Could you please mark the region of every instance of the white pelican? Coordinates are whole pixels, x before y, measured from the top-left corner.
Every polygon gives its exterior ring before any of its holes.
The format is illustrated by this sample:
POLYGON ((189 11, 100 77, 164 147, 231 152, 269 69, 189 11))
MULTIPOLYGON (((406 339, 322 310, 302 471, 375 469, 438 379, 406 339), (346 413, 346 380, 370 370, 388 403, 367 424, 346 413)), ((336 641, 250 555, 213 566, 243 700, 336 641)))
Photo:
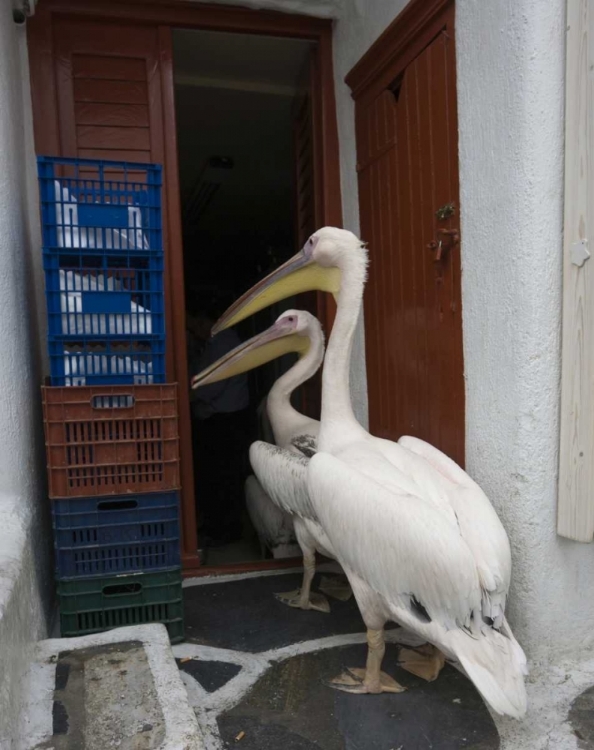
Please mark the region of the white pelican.
MULTIPOLYGON (((247 511, 258 536, 262 551, 262 557, 265 557, 265 551, 269 549, 274 559, 296 557, 300 554, 296 541, 292 517, 287 513, 276 507, 259 482, 255 475, 249 475, 245 482, 244 491, 247 511)), ((276 443, 267 412, 267 395, 261 401, 257 409, 257 415, 261 433, 261 439, 272 444, 276 443)))
MULTIPOLYGON (((323 373, 321 426, 317 452, 306 467, 293 459, 294 471, 307 473, 307 496, 295 500, 303 503, 303 511, 318 519, 350 581, 368 631, 368 656, 365 670, 350 670, 333 683, 350 692, 399 692, 402 688, 380 670, 385 649, 383 631, 386 621, 393 620, 428 641, 468 675, 489 705, 498 713, 521 717, 527 708, 525 688, 526 660, 505 619, 504 611, 511 573, 511 556, 508 538, 491 504, 475 482, 447 456, 425 442, 407 436, 396 443, 371 436, 354 418, 349 392, 349 366, 355 327, 360 311, 366 274, 367 253, 356 236, 346 230, 323 228, 310 237, 303 250, 236 301, 214 326, 213 333, 232 325, 263 308, 293 294, 314 289, 335 293, 338 310, 327 350, 323 373)), ((257 443, 252 446, 253 454, 264 454, 271 449, 257 443)), ((434 650, 432 657, 437 672, 441 668, 439 652, 434 650)))
POLYGON ((299 556, 299 550, 296 541, 292 516, 276 506, 265 491, 255 475, 249 475, 244 484, 244 490, 247 512, 258 537, 262 551, 262 557, 265 557, 265 551, 269 550, 274 559, 289 558, 299 556))
MULTIPOLYGON (((315 453, 320 423, 298 412, 290 403, 291 395, 296 388, 313 376, 319 368, 324 356, 324 337, 320 323, 313 315, 304 311, 291 310, 284 313, 269 329, 240 345, 192 379, 192 389, 221 380, 254 368, 290 352, 296 352, 300 355, 296 363, 274 383, 267 400, 267 412, 277 448, 262 442, 270 450, 271 460, 262 462, 261 457, 250 449, 250 461, 256 476, 250 487, 256 528, 278 542, 293 528, 303 555, 304 571, 302 585, 299 590, 277 595, 280 600, 294 607, 330 612, 330 606, 325 596, 310 591, 315 571, 315 556, 316 550, 329 557, 335 558, 331 545, 314 518, 298 516, 285 498, 286 493, 305 492, 306 477, 303 472, 297 474, 289 468, 288 476, 284 475, 285 453, 296 455, 303 464, 315 453)), ((339 585, 334 595, 341 599, 349 598, 350 591, 342 591, 339 585)))

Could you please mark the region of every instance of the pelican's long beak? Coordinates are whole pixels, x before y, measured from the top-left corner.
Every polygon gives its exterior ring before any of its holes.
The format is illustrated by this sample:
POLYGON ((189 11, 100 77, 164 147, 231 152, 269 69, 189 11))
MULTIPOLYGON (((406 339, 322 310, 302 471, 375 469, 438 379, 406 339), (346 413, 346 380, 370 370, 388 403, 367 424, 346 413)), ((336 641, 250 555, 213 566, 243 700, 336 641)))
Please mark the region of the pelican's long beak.
POLYGON ((306 353, 310 345, 310 337, 297 334, 294 330, 283 321, 278 321, 266 330, 240 345, 192 378, 191 385, 193 389, 235 376, 255 368, 291 352, 297 352, 301 356, 306 353))
POLYGON ((240 322, 246 318, 271 305, 282 300, 304 292, 317 290, 337 294, 339 290, 341 273, 337 267, 322 267, 311 258, 301 251, 255 285, 228 308, 212 328, 213 335, 240 322))

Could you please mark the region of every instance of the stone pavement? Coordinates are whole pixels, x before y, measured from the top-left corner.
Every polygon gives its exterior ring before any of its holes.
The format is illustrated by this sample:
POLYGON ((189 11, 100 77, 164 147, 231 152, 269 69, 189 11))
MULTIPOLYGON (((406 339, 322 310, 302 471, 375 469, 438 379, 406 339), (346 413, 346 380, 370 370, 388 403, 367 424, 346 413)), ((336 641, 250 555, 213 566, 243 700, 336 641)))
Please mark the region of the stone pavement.
MULTIPOLYGON (((446 667, 436 681, 428 684, 397 667, 400 629, 391 628, 383 669, 408 688, 405 693, 374 696, 351 695, 328 688, 324 683, 347 667, 364 666, 366 653, 364 626, 353 598, 346 603, 331 599, 331 614, 289 609, 272 595, 298 587, 300 574, 281 574, 256 577, 239 577, 227 582, 196 579, 185 587, 187 642, 174 647, 174 651, 209 750, 235 747, 245 750, 419 750, 432 747, 441 750, 497 750, 500 746, 497 730, 487 708, 470 682, 452 667, 446 667)), ((314 591, 319 586, 320 573, 314 581, 314 591)))

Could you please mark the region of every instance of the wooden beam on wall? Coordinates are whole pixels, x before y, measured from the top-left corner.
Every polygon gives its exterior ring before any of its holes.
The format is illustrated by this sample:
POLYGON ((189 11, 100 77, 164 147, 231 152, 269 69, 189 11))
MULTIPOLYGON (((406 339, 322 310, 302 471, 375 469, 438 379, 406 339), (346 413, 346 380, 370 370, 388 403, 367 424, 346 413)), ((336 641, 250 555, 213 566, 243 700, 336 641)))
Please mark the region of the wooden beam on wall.
POLYGON ((557 531, 559 535, 581 542, 591 542, 594 535, 594 258, 588 258, 594 250, 594 78, 591 72, 594 68, 594 5, 588 0, 567 0, 566 96, 565 133, 565 190, 563 268, 562 366, 561 399, 559 486, 557 531))

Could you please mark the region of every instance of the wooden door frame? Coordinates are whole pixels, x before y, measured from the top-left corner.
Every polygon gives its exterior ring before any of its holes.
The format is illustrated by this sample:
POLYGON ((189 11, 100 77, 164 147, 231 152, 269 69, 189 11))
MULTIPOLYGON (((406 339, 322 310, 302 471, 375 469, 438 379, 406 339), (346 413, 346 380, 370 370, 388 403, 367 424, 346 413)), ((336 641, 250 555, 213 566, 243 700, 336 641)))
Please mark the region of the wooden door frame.
MULTIPOLYGON (((28 36, 35 144, 38 154, 62 156, 53 55, 53 17, 64 17, 105 22, 121 21, 156 27, 158 31, 163 99, 163 121, 165 142, 164 183, 167 189, 167 246, 169 265, 166 283, 166 305, 168 324, 167 372, 169 381, 178 381, 180 398, 179 414, 180 422, 182 543, 182 561, 184 576, 190 576, 289 567, 295 565, 295 561, 262 561, 218 567, 201 567, 197 547, 194 479, 185 332, 184 275, 175 110, 172 95, 173 68, 171 30, 178 28, 285 37, 315 42, 317 53, 313 79, 314 123, 314 150, 318 167, 316 178, 316 221, 318 225, 342 226, 339 155, 332 54, 332 20, 306 16, 220 5, 203 4, 185 0, 43 0, 28 25, 28 36)), ((327 329, 333 320, 334 308, 327 295, 319 298, 318 316, 327 329)))
POLYGON ((454 0, 411 0, 349 72, 344 79, 351 90, 352 97, 355 101, 365 103, 377 97, 429 44, 449 19, 453 18, 455 7, 454 0))

